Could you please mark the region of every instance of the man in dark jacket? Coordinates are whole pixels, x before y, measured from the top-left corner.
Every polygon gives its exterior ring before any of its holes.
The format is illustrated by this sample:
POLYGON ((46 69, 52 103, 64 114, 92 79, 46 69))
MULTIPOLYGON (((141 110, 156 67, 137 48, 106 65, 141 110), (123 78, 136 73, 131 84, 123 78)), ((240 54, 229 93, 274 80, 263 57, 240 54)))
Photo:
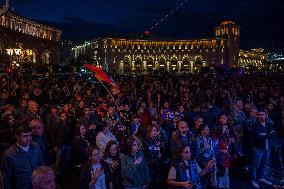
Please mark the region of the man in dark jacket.
POLYGON ((272 185, 272 183, 266 180, 265 177, 264 172, 265 168, 267 165, 270 153, 269 144, 271 138, 275 136, 275 132, 270 124, 266 121, 267 119, 267 115, 265 111, 266 110, 260 110, 257 115, 257 120, 253 125, 253 130, 254 142, 253 146, 254 148, 253 152, 252 167, 252 185, 256 188, 260 188, 260 187, 256 181, 257 177, 257 173, 259 173, 258 177, 259 179, 258 181, 267 185, 272 185))
POLYGON ((45 132, 43 122, 39 119, 36 118, 30 122, 29 126, 32 130, 32 135, 33 141, 38 143, 41 150, 41 152, 43 156, 43 164, 47 166, 51 166, 52 162, 52 158, 50 152, 50 147, 49 147, 45 137, 45 132))
POLYGON ((17 127, 15 131, 16 143, 6 151, 2 157, 1 164, 1 169, 3 176, 4 189, 31 189, 32 187, 31 179, 32 171, 36 168, 42 165, 42 155, 39 147, 37 143, 32 142, 32 134, 31 129, 27 126, 21 126, 17 127))

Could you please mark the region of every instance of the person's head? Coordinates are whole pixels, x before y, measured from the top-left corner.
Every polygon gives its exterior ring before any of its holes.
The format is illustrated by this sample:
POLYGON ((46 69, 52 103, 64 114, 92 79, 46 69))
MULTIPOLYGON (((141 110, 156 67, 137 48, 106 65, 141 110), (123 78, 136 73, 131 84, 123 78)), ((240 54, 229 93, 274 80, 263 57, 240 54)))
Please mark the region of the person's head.
POLYGON ((21 102, 21 107, 22 109, 26 109, 28 107, 28 103, 26 99, 22 99, 21 102))
POLYGON ((191 154, 190 147, 187 145, 182 145, 178 151, 179 152, 179 156, 180 156, 182 160, 189 160, 191 158, 191 154))
POLYGON ((164 104, 164 108, 167 108, 165 109, 169 108, 170 105, 169 102, 166 101, 164 104))
POLYGON ((118 155, 119 153, 119 147, 117 143, 115 142, 117 141, 112 141, 114 140, 110 141, 107 143, 103 158, 105 159, 109 157, 114 157, 118 155))
POLYGON ((257 109, 255 108, 251 108, 249 112, 250 117, 252 118, 256 118, 257 114, 257 109))
POLYGON ((109 115, 110 113, 110 115, 114 114, 115 110, 114 106, 110 106, 107 111, 109 115))
POLYGON ((260 109, 262 110, 259 110, 257 114, 257 118, 260 123, 264 123, 266 121, 267 115, 266 111, 264 109, 260 109))
POLYGON ((195 105, 193 109, 194 112, 200 112, 201 108, 200 105, 195 105))
POLYGON ((238 99, 240 100, 237 100, 236 106, 237 110, 242 111, 243 109, 243 104, 242 100, 238 99))
POLYGON ((157 118, 153 118, 152 121, 152 125, 157 127, 157 129, 160 129, 160 124, 161 124, 159 119, 157 118))
POLYGON ((129 155, 133 154, 133 155, 137 153, 139 150, 139 140, 138 142, 137 138, 133 137, 131 137, 127 140, 127 144, 126 153, 129 155))
POLYGON ((194 119, 195 125, 195 126, 196 129, 200 128, 200 127, 203 123, 203 118, 199 116, 198 116, 194 119))
POLYGON ((29 111, 33 113, 37 113, 38 109, 38 105, 35 101, 31 100, 28 102, 28 107, 29 111))
POLYGON ((185 110, 183 105, 180 105, 179 108, 179 112, 184 112, 184 110, 185 110))
POLYGON ((14 130, 16 140, 18 144, 18 145, 27 147, 28 146, 31 144, 32 140, 32 132, 31 128, 26 125, 21 125, 23 126, 16 127, 15 132, 14 130))
POLYGON ((89 117, 90 115, 90 108, 89 107, 85 107, 84 112, 85 117, 89 117))
POLYGON ((37 119, 33 119, 30 123, 29 126, 32 130, 32 134, 35 136, 43 136, 44 134, 44 127, 43 123, 40 119, 36 118, 37 119))
POLYGON ((152 139, 153 139, 157 137, 158 136, 158 132, 159 132, 157 127, 155 126, 150 126, 147 128, 148 136, 152 139))
POLYGON ((269 102, 266 106, 267 109, 270 113, 272 111, 274 107, 273 103, 269 102))
POLYGON ((66 112, 70 111, 69 110, 69 105, 67 104, 66 103, 63 107, 63 111, 66 112))
POLYGON ((125 112, 129 111, 130 108, 128 104, 125 104, 124 107, 124 111, 127 111, 125 112))
POLYGON ((61 112, 60 115, 59 119, 63 122, 65 122, 67 118, 66 115, 66 113, 65 112, 61 112))
POLYGON ((51 106, 50 111, 52 114, 56 114, 57 112, 57 107, 55 106, 51 106))
POLYGON ((188 125, 185 121, 179 121, 178 124, 178 129, 180 132, 180 133, 184 134, 189 130, 188 125))
POLYGON ((210 130, 208 126, 209 125, 201 125, 200 128, 200 135, 203 136, 209 136, 210 134, 210 130))
POLYGON ((90 162, 93 164, 99 163, 102 157, 100 153, 100 151, 96 146, 90 145, 92 146, 88 146, 86 150, 86 152, 90 162))
POLYGON ((227 125, 227 116, 225 114, 221 114, 219 117, 218 121, 220 125, 227 125))
POLYGON ((84 125, 83 124, 79 126, 79 134, 83 136, 85 135, 86 131, 86 129, 84 125))
POLYGON ((140 115, 144 113, 145 109, 143 106, 140 106, 138 110, 138 114, 140 114, 140 115))
POLYGON ((13 115, 9 113, 7 114, 3 117, 3 123, 7 126, 13 126, 15 124, 15 120, 13 115))
POLYGON ((54 189, 56 188, 55 181, 55 175, 53 171, 50 167, 46 166, 42 166, 40 167, 39 167, 34 170, 33 170, 31 178, 33 189, 54 189))

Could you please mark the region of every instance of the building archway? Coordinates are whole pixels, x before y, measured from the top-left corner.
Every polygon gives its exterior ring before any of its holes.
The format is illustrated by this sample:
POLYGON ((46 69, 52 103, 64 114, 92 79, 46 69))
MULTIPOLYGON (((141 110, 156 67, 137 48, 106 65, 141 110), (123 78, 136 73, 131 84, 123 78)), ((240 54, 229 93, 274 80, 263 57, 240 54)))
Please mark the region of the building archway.
POLYGON ((167 71, 166 58, 162 56, 163 57, 159 57, 158 60, 158 66, 157 67, 159 71, 167 71))
POLYGON ((142 59, 139 55, 139 57, 136 57, 134 64, 134 71, 136 71, 141 72, 143 68, 143 64, 142 59))
POLYGON ((183 72, 190 72, 191 70, 191 65, 189 57, 184 57, 182 61, 181 67, 180 71, 183 72))
POLYGON ((129 56, 125 56, 123 60, 123 72, 125 73, 129 73, 130 72, 132 68, 131 63, 131 58, 129 56))
POLYGON ((201 56, 197 56, 196 58, 195 56, 194 67, 194 72, 198 72, 203 68, 203 64, 202 57, 201 56))
POLYGON ((178 72, 178 61, 177 57, 172 57, 170 61, 169 70, 171 72, 178 72))
POLYGON ((148 57, 146 61, 146 68, 147 72, 152 72, 154 69, 155 65, 154 58, 152 57, 148 57))
POLYGON ((48 51, 44 51, 41 55, 41 61, 42 65, 46 65, 50 64, 50 53, 48 51))

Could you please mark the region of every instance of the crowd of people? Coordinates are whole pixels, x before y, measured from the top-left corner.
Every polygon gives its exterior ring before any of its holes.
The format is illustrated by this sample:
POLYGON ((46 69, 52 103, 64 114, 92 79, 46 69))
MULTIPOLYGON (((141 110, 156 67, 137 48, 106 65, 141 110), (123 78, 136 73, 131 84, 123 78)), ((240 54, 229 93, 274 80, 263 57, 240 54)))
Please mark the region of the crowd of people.
POLYGON ((120 88, 120 92, 112 97, 100 83, 80 75, 65 75, 17 81, 12 81, 1 87, 0 96, 1 115, 0 138, 1 169, 2 183, 5 189, 56 188, 63 188, 66 177, 72 171, 77 184, 68 188, 111 189, 141 189, 178 188, 185 189, 230 188, 230 171, 232 162, 242 159, 241 166, 250 170, 250 180, 253 187, 258 188, 262 185, 273 185, 266 175, 266 170, 271 159, 270 151, 275 140, 283 135, 284 84, 281 78, 258 73, 242 74, 212 70, 201 74, 114 75, 114 79, 120 88))

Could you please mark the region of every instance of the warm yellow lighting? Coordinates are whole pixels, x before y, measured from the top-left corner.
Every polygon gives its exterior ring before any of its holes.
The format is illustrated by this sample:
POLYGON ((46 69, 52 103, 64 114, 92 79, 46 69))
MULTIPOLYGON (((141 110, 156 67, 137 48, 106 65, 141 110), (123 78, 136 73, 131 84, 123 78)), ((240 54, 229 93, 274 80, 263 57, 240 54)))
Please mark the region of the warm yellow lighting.
POLYGON ((6 49, 8 55, 11 55, 9 56, 13 55, 13 49, 6 49))
POLYGON ((22 50, 20 49, 14 49, 15 56, 16 55, 21 55, 22 54, 22 50))

